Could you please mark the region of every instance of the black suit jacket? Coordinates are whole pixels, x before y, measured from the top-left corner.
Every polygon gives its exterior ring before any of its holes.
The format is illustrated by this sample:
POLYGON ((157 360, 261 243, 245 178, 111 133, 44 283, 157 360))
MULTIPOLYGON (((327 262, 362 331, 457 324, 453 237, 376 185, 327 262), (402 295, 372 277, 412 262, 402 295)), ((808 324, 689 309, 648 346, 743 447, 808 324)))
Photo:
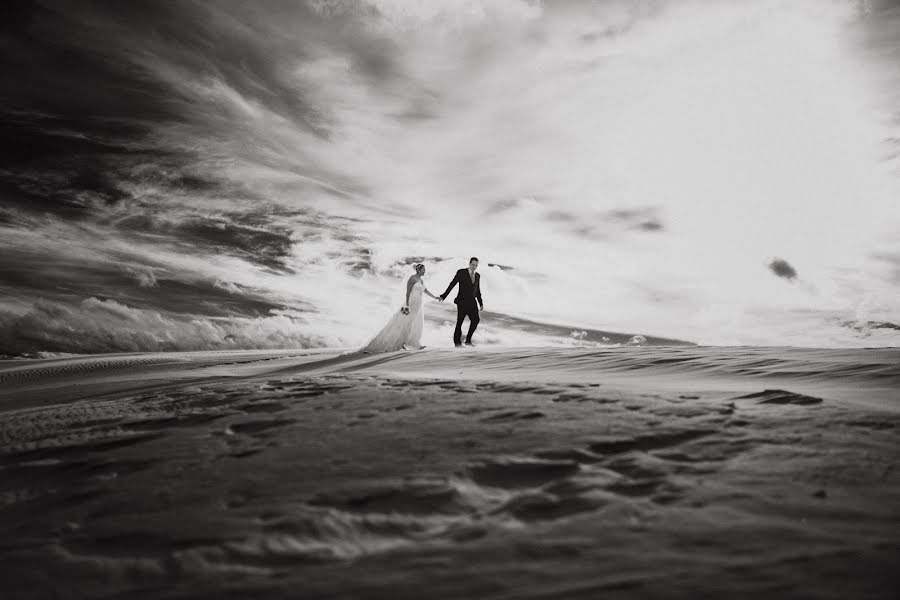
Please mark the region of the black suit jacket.
POLYGON ((464 268, 457 271, 455 276, 441 297, 446 298, 450 293, 455 285, 459 284, 459 290, 454 302, 463 307, 471 308, 475 306, 476 300, 479 305, 483 306, 483 302, 480 289, 480 274, 476 272, 474 284, 470 276, 468 269, 464 268))

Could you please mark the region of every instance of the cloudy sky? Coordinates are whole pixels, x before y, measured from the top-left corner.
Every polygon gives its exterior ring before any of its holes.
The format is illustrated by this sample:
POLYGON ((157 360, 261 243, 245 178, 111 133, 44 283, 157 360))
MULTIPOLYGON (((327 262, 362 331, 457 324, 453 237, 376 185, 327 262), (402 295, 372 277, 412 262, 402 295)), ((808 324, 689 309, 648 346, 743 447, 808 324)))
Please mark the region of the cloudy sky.
MULTIPOLYGON (((52 1, 7 0, 0 5, 0 128, 0 354, 360 345, 400 303, 411 262, 426 262, 431 291, 440 292, 471 254, 481 257, 485 306, 481 340, 500 343, 565 343, 573 329, 655 334, 709 344, 875 346, 900 344, 900 8, 897 1, 823 0, 482 0, 52 1)), ((449 344, 452 306, 428 305, 427 342, 449 344)))

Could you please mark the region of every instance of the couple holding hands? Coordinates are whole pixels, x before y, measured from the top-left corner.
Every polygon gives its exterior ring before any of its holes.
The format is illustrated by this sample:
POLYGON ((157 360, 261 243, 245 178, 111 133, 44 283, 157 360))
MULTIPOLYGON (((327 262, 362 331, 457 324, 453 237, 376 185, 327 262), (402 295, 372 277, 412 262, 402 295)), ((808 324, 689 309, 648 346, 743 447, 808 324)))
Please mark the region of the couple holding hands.
POLYGON ((457 320, 453 338, 455 346, 462 347, 462 325, 465 318, 469 317, 469 328, 464 344, 472 347, 472 336, 480 321, 479 308, 483 309, 480 284, 480 275, 477 271, 479 262, 477 257, 471 257, 468 268, 459 269, 443 294, 436 296, 425 287, 424 280, 426 269, 423 264, 415 264, 415 274, 411 275, 407 281, 406 302, 387 324, 361 351, 366 352, 386 352, 404 349, 422 349, 421 338, 424 326, 424 309, 423 294, 443 302, 455 286, 459 285, 457 296, 454 301, 457 306, 457 320))

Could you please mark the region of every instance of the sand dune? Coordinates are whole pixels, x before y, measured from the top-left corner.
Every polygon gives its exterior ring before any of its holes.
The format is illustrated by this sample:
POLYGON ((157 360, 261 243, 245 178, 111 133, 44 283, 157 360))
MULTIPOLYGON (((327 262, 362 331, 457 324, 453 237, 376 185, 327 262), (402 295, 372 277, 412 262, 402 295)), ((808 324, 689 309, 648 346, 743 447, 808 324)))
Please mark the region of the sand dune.
POLYGON ((900 350, 832 350, 679 347, 669 348, 431 350, 377 355, 324 351, 117 355, 0 364, 0 577, 14 598, 277 598, 421 598, 500 598, 893 597, 900 546, 900 477, 898 461, 900 350))

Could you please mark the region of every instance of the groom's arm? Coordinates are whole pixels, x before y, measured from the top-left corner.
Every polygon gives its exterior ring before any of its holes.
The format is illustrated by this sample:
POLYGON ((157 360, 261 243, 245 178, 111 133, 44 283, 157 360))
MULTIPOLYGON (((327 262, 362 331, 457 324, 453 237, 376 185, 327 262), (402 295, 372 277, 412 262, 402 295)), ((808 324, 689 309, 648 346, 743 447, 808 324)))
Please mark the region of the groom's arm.
POLYGON ((459 280, 459 272, 457 272, 453 279, 450 283, 445 292, 440 295, 441 299, 445 299, 450 293, 459 280))
POLYGON ((480 279, 480 274, 479 276, 476 289, 476 297, 478 301, 480 307, 483 311, 483 302, 481 294, 480 279))

